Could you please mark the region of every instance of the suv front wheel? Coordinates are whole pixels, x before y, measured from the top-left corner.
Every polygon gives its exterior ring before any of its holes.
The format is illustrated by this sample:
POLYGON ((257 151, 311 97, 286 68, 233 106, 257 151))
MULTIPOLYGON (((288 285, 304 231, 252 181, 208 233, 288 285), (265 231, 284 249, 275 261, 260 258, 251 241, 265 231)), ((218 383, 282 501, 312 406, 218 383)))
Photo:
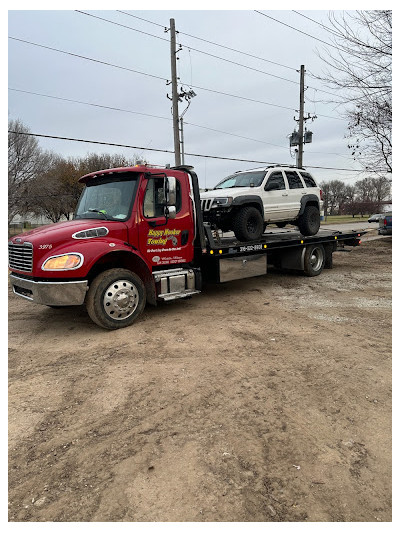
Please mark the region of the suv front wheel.
POLYGON ((314 235, 319 232, 320 224, 320 214, 318 208, 312 205, 307 205, 304 210, 303 214, 299 218, 297 224, 301 233, 305 236, 310 236, 314 235))
POLYGON ((263 217, 256 207, 249 206, 241 208, 234 216, 232 223, 232 228, 236 237, 240 241, 250 241, 259 239, 263 233, 264 225, 263 217))

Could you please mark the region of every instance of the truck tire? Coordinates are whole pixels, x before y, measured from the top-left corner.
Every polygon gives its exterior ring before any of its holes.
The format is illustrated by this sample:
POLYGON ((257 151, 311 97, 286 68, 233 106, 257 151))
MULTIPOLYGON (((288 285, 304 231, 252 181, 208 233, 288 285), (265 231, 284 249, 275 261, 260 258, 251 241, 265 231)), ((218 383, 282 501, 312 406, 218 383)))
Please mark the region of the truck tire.
POLYGON ((314 244, 312 245, 308 245, 305 250, 304 263, 304 273, 310 277, 319 275, 323 269, 325 265, 325 250, 323 246, 318 244, 314 244))
POLYGON ((86 304, 87 311, 91 319, 98 325, 106 329, 117 329, 131 325, 142 312, 145 306, 146 300, 146 295, 144 285, 141 279, 134 273, 126 269, 119 269, 115 268, 102 272, 92 281, 87 295, 86 304))
POLYGON ((232 225, 235 236, 240 241, 250 241, 259 239, 263 233, 264 225, 263 217, 256 207, 247 206, 240 209, 236 214, 233 219, 232 225))
POLYGON ((312 205, 307 205, 304 210, 303 214, 299 217, 298 222, 298 226, 301 233, 305 236, 310 236, 314 235, 319 232, 320 226, 320 214, 318 208, 312 205))

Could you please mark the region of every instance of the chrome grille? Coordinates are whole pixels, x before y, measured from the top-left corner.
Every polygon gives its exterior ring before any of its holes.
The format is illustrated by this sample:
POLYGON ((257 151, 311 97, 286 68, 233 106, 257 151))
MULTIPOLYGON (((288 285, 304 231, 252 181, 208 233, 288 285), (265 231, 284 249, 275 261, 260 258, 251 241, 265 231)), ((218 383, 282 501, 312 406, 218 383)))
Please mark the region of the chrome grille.
POLYGON ((201 207, 202 211, 208 211, 211 209, 211 205, 212 205, 214 199, 212 198, 208 198, 210 199, 201 199, 201 207))
POLYGON ((33 267, 33 247, 31 243, 26 242, 21 244, 17 244, 9 243, 8 247, 9 251, 9 267, 18 271, 31 272, 33 267))

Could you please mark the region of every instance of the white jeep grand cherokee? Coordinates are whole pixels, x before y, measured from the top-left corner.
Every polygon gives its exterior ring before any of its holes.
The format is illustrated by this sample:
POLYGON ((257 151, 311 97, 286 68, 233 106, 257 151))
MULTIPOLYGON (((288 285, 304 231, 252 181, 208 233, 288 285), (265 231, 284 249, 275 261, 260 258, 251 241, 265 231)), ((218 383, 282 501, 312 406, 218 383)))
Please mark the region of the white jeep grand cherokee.
POLYGON ((302 234, 306 236, 317 234, 320 227, 320 214, 323 207, 322 192, 310 174, 303 169, 289 166, 273 166, 237 172, 222 180, 212 190, 200 193, 204 221, 224 231, 233 231, 237 239, 241 241, 249 241, 259 239, 268 223, 273 223, 282 228, 289 223, 297 226, 302 234))

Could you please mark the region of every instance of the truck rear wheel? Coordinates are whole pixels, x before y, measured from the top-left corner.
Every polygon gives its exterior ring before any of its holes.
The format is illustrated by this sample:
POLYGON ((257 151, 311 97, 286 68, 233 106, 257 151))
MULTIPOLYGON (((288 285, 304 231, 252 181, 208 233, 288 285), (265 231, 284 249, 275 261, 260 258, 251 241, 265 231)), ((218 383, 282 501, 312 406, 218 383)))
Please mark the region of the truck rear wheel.
POLYGON ((310 236, 314 235, 319 232, 320 226, 320 214, 318 208, 313 205, 307 205, 304 210, 303 214, 299 217, 298 222, 298 226, 301 233, 306 236, 310 236))
POLYGON ((92 282, 89 289, 86 301, 86 305, 87 311, 91 319, 98 325, 106 329, 117 329, 131 325, 134 321, 142 312, 145 306, 146 300, 144 284, 140 278, 134 273, 126 269, 110 269, 99 274, 92 282))
POLYGON ((310 277, 319 275, 323 269, 325 264, 325 248, 321 245, 316 244, 314 245, 310 245, 306 247, 304 259, 304 273, 310 277))
POLYGON ((261 214, 256 207, 246 206, 239 210, 234 217, 232 225, 236 238, 240 241, 248 241, 260 239, 264 229, 264 222, 261 214))

